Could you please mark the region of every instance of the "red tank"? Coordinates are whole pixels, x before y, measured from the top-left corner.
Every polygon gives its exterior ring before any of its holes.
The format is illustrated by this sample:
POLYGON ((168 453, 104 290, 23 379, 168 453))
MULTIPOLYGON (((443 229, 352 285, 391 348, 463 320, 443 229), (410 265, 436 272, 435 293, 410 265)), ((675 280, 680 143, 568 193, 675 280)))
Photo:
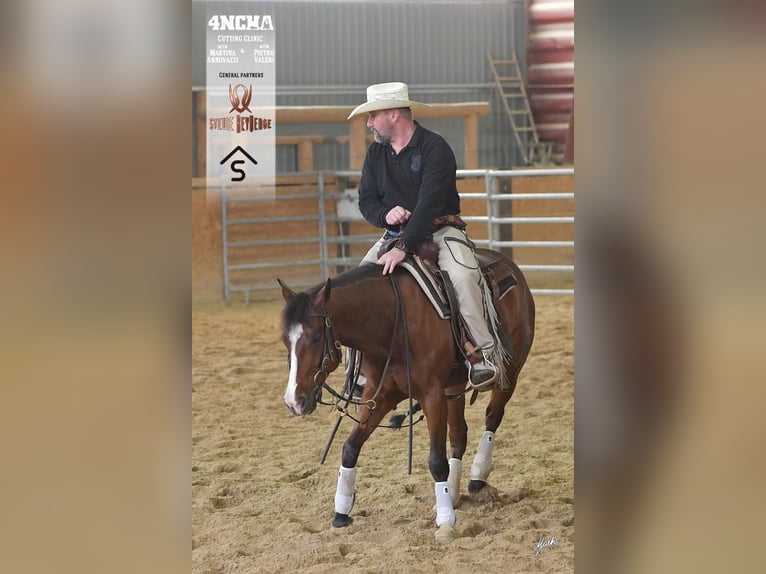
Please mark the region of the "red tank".
POLYGON ((541 140, 553 144, 554 161, 560 163, 573 156, 574 140, 573 134, 574 96, 574 0, 526 0, 527 25, 526 58, 526 68, 527 90, 535 122, 541 140))

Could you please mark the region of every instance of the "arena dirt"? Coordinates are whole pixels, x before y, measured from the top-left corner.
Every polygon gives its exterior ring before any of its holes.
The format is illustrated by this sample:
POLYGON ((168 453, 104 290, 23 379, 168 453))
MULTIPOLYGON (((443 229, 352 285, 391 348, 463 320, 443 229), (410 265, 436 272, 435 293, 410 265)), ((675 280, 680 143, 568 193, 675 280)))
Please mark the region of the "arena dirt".
POLYGON ((377 430, 361 451, 359 466, 353 526, 336 531, 330 527, 340 450, 352 423, 344 420, 324 466, 318 463, 337 415, 324 406, 305 419, 291 416, 282 401, 288 371, 285 349, 279 339, 280 301, 245 305, 204 304, 193 307, 192 564, 194 574, 295 572, 480 573, 573 572, 574 566, 573 298, 569 297, 537 297, 537 338, 496 437, 490 495, 476 501, 467 494, 468 472, 482 431, 487 395, 466 410, 469 433, 456 525, 457 537, 446 547, 435 542, 433 481, 427 468, 428 438, 424 422, 414 428, 413 475, 407 475, 407 431, 377 430))

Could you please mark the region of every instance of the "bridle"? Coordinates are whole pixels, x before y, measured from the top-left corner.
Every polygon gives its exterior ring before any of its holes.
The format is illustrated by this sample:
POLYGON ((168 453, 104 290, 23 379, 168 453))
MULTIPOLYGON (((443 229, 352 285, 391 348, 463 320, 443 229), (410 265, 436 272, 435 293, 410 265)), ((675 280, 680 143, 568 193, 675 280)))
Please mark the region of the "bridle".
POLYGON ((332 322, 332 318, 325 308, 325 313, 308 313, 308 316, 324 319, 323 348, 322 355, 313 378, 314 389, 325 387, 330 388, 326 382, 329 371, 334 370, 340 363, 342 359, 341 354, 342 344, 336 339, 332 322))
POLYGON ((348 370, 345 388, 348 394, 345 396, 339 393, 327 383, 328 372, 337 368, 342 359, 340 355, 342 345, 336 338, 334 332, 332 318, 326 308, 323 312, 306 314, 310 317, 320 318, 324 320, 323 353, 313 378, 314 392, 318 393, 321 389, 326 389, 334 398, 334 402, 324 402, 319 398, 317 403, 336 408, 342 415, 350 418, 356 422, 366 425, 366 421, 358 420, 346 410, 349 405, 369 407, 367 421, 376 407, 376 401, 383 387, 393 354, 397 329, 400 324, 404 325, 405 348, 407 349, 406 364, 407 368, 408 392, 411 400, 411 383, 409 345, 403 302, 397 281, 391 273, 389 277, 396 296, 395 313, 388 354, 375 392, 371 398, 363 401, 354 399, 352 395, 357 382, 358 374, 353 367, 348 370))
MULTIPOLYGON (((335 335, 332 317, 326 307, 322 311, 306 313, 308 317, 323 319, 324 324, 323 333, 323 351, 313 378, 313 389, 319 404, 335 407, 345 416, 356 420, 346 409, 347 405, 368 406, 368 420, 376 406, 376 400, 381 392, 392 357, 397 330, 400 323, 405 324, 405 341, 407 336, 402 299, 396 279, 392 273, 389 277, 396 295, 396 302, 394 320, 387 358, 374 395, 369 399, 362 401, 357 400, 352 397, 352 391, 356 384, 357 375, 352 367, 347 374, 346 388, 348 392, 347 396, 340 394, 327 383, 328 374, 342 362, 341 350, 342 345, 335 335), (322 402, 321 397, 321 389, 325 389, 335 398, 334 402, 322 402), (341 406, 341 400, 345 405, 341 406)), ((409 382, 409 355, 407 359, 408 380, 409 382)))
MULTIPOLYGON (((335 335, 332 317, 326 309, 322 312, 314 313, 307 313, 308 317, 320 318, 324 320, 323 337, 323 352, 317 366, 317 370, 313 376, 313 390, 316 395, 324 388, 335 398, 334 402, 323 402, 319 397, 317 402, 323 405, 335 407, 346 416, 352 417, 339 402, 344 401, 346 407, 350 404, 358 406, 364 405, 368 407, 370 416, 372 411, 376 406, 376 400, 382 388, 393 351, 393 344, 396 333, 396 328, 399 321, 399 312, 395 316, 394 325, 389 352, 384 368, 383 375, 372 398, 364 401, 355 400, 351 397, 352 385, 346 384, 350 395, 344 396, 331 387, 327 382, 328 374, 339 366, 342 360, 341 351, 342 345, 335 335)), ((353 368, 348 373, 348 379, 353 379, 354 385, 356 382, 353 368)))
MULTIPOLYGON (((393 274, 388 275, 396 298, 395 313, 388 355, 375 392, 371 398, 363 401, 354 400, 352 394, 358 374, 353 367, 348 370, 346 385, 348 395, 344 396, 333 389, 327 382, 328 372, 335 369, 342 362, 341 352, 342 346, 335 336, 332 318, 325 307, 324 312, 306 314, 311 317, 324 319, 322 355, 313 378, 314 390, 319 404, 334 407, 341 413, 328 440, 321 462, 324 462, 342 418, 347 417, 364 426, 372 415, 372 411, 376 408, 376 401, 383 387, 392 357, 398 326, 401 322, 403 327, 409 406, 409 412, 413 413, 411 370, 412 359, 410 355, 408 332, 403 301, 398 283, 393 274), (347 409, 349 404, 368 407, 367 419, 363 422, 350 414, 347 409), (335 398, 335 402, 327 403, 321 400, 321 389, 326 389, 335 398)), ((410 420, 409 429, 408 474, 412 473, 412 458, 413 426, 424 419, 422 415, 417 421, 410 420)))

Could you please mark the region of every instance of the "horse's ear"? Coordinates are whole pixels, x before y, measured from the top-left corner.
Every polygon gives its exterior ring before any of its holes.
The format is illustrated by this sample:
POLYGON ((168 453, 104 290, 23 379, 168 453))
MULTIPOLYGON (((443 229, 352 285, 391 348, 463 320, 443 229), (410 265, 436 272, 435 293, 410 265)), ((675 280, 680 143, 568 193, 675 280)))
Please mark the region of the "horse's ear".
POLYGON ((314 300, 314 305, 317 306, 321 305, 325 307, 328 301, 329 301, 331 289, 331 281, 329 277, 325 284, 317 293, 314 300))
POLYGON ((285 301, 288 302, 294 297, 296 296, 296 293, 291 289, 278 277, 277 280, 282 290, 282 295, 285 301))

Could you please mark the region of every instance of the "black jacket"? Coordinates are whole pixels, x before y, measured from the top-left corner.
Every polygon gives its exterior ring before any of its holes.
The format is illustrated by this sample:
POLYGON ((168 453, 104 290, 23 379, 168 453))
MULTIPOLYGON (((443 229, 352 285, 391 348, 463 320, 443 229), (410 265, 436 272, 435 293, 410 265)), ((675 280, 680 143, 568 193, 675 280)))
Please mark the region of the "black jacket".
POLYGON ((410 210, 412 214, 404 229, 401 239, 408 249, 414 250, 426 235, 435 218, 439 216, 460 213, 460 202, 456 185, 456 161, 453 151, 443 137, 422 127, 416 121, 416 129, 408 145, 397 155, 390 145, 373 142, 368 148, 363 167, 359 193, 359 203, 360 211, 368 222, 378 227, 399 231, 399 227, 386 224, 385 217, 390 210, 398 205, 410 210))

